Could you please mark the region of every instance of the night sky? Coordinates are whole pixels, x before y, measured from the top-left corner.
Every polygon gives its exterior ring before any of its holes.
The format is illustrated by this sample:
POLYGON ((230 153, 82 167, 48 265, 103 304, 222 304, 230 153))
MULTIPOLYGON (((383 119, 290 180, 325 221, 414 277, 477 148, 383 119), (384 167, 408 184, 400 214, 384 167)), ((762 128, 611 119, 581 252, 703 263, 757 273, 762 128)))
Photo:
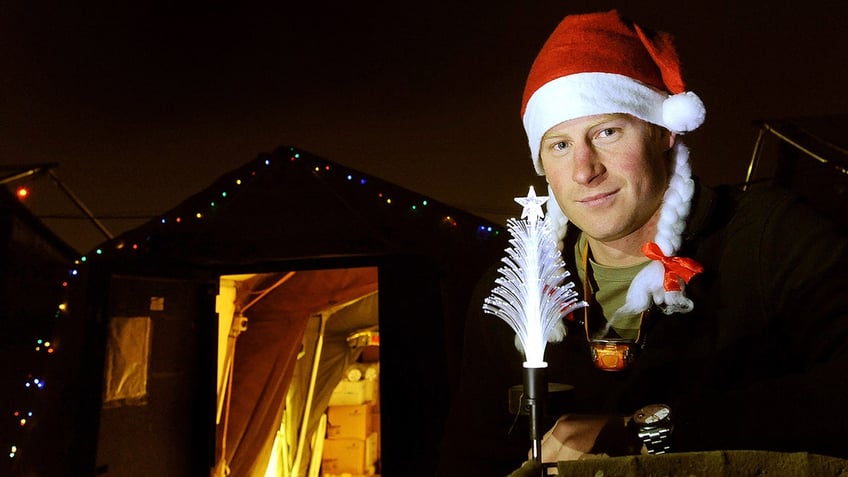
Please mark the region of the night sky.
MULTIPOLYGON (((848 113, 848 28, 848 2, 836 0, 778 1, 491 1, 471 0, 448 5, 432 2, 310 2, 306 5, 208 2, 203 6, 162 4, 119 6, 110 3, 40 2, 4 2, 0 8, 0 164, 59 163, 54 172, 111 231, 117 234, 165 211, 213 182, 217 177, 281 145, 291 145, 502 223, 521 211, 511 198, 525 194, 529 184, 543 184, 534 174, 519 117, 522 86, 535 53, 564 14, 618 8, 644 25, 674 33, 689 88, 707 104, 707 123, 686 138, 696 173, 709 184, 743 181, 756 134, 754 119, 848 113)), ((47 177, 33 180, 30 208, 76 249, 85 252, 104 239, 47 177)))

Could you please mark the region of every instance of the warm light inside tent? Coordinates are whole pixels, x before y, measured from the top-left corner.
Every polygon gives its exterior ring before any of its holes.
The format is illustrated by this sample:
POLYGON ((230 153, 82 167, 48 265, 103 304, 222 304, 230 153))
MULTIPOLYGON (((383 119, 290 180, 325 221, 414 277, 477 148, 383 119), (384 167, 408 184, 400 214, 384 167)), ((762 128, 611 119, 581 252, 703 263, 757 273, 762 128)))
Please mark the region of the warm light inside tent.
POLYGON ((265 467, 267 476, 369 475, 379 471, 380 436, 378 288, 376 266, 347 269, 310 270, 220 276, 216 308, 218 319, 218 437, 216 470, 231 469, 237 464, 234 447, 271 446, 270 454, 258 455, 252 465, 265 467), (245 442, 243 434, 225 432, 227 428, 261 427, 253 421, 257 413, 245 401, 259 409, 279 409, 279 416, 255 442, 245 442), (257 368, 268 365, 268 358, 255 356, 266 349, 280 365, 258 372, 257 368), (262 401, 272 393, 277 395, 270 401, 262 401), (237 422, 247 416, 249 423, 237 422))

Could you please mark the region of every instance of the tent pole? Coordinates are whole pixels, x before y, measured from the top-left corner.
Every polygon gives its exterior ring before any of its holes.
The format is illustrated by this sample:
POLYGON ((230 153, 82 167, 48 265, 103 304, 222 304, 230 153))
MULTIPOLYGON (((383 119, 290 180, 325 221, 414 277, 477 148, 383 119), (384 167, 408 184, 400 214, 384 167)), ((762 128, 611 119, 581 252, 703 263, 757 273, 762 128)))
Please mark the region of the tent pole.
POLYGON ((267 295, 272 291, 287 281, 293 276, 295 275, 295 272, 291 271, 288 272, 270 287, 265 290, 254 299, 250 302, 242 307, 241 312, 243 313, 260 301, 267 295))
POLYGON ((295 459, 291 473, 292 477, 299 477, 299 470, 301 462, 303 458, 303 449, 305 444, 309 418, 311 413, 312 402, 314 393, 323 345, 326 323, 330 313, 321 313, 319 329, 312 366, 306 401, 304 407, 303 416, 301 422, 301 429, 299 433, 295 459))
POLYGON ((247 326, 247 319, 240 313, 233 321, 229 335, 228 357, 226 361, 226 391, 224 400, 218 401, 224 403, 223 407, 219 405, 218 417, 219 423, 222 418, 223 420, 222 439, 220 445, 220 451, 221 455, 212 473, 213 477, 224 476, 229 475, 229 470, 226 453, 226 444, 233 379, 233 373, 235 349, 237 339, 241 332, 245 331, 247 326), (223 410, 223 417, 220 415, 223 410))
POLYGON ((759 161, 760 151, 764 137, 765 125, 760 128, 755 144, 751 159, 749 163, 744 185, 743 186, 743 191, 747 190, 750 184, 758 162, 759 161))

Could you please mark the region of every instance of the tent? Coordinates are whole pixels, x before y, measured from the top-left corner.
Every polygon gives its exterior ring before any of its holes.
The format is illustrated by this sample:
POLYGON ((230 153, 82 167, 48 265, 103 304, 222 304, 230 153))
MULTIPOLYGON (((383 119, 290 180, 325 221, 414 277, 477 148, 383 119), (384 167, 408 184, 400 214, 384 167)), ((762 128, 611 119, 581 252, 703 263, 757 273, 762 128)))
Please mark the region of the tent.
POLYGON ((848 209, 844 205, 848 196, 848 144, 844 132, 848 124, 848 115, 835 115, 769 119, 756 122, 759 132, 746 177, 746 186, 762 183, 775 184, 789 189, 844 227, 848 227, 848 209))
POLYGON ((321 430, 320 416, 342 374, 379 340, 379 468, 383 475, 432 475, 438 456, 438 446, 452 390, 456 383, 465 312, 475 283, 503 254, 507 237, 502 228, 471 214, 292 147, 281 147, 232 171, 161 216, 98 247, 85 257, 85 287, 74 306, 85 316, 80 366, 85 370, 75 411, 87 425, 79 430, 73 454, 78 475, 205 475, 228 468, 234 476, 264 475, 270 462, 291 473, 291 461, 306 462, 321 430), (306 421, 296 440, 277 432, 288 427, 297 429, 306 421), (354 338, 359 333, 371 333, 371 345, 359 346, 354 338), (284 411, 295 417, 281 424, 284 411))
MULTIPOLYGON (((60 361, 64 355, 63 343, 57 337, 64 325, 61 306, 65 301, 67 288, 61 285, 69 280, 68 273, 78 253, 54 233, 13 194, 6 187, 7 182, 0 178, 0 236, 0 325, 0 363, 0 411, 6 418, 0 426, 0 443, 7 453, 0 463, 0 475, 24 475, 27 471, 42 475, 56 475, 65 469, 61 466, 71 437, 68 431, 71 422, 58 400, 62 395, 62 390, 73 380, 60 361), (34 385, 36 378, 41 385, 34 385)), ((0 167, 0 172, 14 177, 18 169, 11 167, 0 167)))

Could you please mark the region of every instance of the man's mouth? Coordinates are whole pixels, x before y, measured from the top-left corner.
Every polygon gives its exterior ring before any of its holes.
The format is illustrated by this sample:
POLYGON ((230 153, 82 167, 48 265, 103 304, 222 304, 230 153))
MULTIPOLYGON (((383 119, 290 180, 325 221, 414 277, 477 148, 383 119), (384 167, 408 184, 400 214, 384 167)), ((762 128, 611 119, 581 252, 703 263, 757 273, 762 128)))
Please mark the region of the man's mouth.
POLYGON ((607 192, 585 197, 577 201, 580 203, 587 206, 597 206, 606 203, 612 199, 617 192, 617 190, 615 191, 607 192))

